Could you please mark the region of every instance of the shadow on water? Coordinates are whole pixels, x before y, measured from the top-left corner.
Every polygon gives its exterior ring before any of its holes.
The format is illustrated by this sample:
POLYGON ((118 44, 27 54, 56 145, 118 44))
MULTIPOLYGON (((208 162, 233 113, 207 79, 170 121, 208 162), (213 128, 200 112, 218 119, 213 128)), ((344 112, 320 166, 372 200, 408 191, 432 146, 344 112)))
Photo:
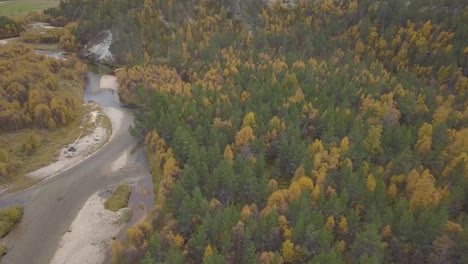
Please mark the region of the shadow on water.
MULTIPOLYGON (((154 197, 152 177, 149 171, 149 167, 144 149, 140 146, 135 154, 138 156, 137 161, 142 168, 143 177, 140 177, 134 182, 129 183, 131 190, 131 194, 128 203, 128 208, 132 208, 132 216, 127 223, 124 224, 117 235, 117 236, 112 239, 120 241, 120 243, 124 244, 127 237, 127 230, 138 223, 148 219, 148 214, 151 214, 151 212, 154 207, 154 197)), ((112 258, 112 251, 110 246, 105 255, 104 259, 102 263, 110 263, 112 258)))
POLYGON ((98 104, 102 107, 110 107, 118 109, 122 107, 119 100, 118 92, 113 89, 100 89, 101 85, 102 79, 103 74, 97 74, 91 71, 87 75, 87 79, 84 94, 84 98, 85 102, 94 102, 98 104))

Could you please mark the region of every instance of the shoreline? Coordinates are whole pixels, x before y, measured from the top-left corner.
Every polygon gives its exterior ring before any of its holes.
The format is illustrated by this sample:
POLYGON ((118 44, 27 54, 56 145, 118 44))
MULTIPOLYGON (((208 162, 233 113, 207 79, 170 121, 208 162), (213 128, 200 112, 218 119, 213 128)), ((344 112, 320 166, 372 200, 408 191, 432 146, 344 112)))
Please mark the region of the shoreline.
MULTIPOLYGON (((61 150, 56 160, 48 165, 30 173, 26 174, 26 176, 41 181, 53 177, 62 172, 73 167, 90 157, 107 143, 110 139, 112 132, 101 124, 97 124, 91 133, 83 136, 78 139, 72 147, 73 143, 64 146, 61 150)), ((90 112, 86 115, 89 119, 85 121, 89 126, 96 122, 97 117, 106 118, 100 110, 90 112)))
MULTIPOLYGON (((97 191, 89 197, 76 216, 67 231, 62 236, 50 263, 55 264, 67 263, 67 264, 96 263, 102 263, 106 258, 114 239, 118 237, 124 227, 134 218, 133 213, 133 207, 130 203, 125 207, 116 212, 113 212, 104 208, 104 203, 111 194, 110 189, 106 188, 97 191), (126 218, 130 215, 129 219, 126 218)), ((95 149, 90 154, 80 158, 78 153, 76 164, 57 172, 55 175, 45 178, 48 179, 57 175, 64 170, 71 168, 90 158, 111 141, 116 132, 122 129, 122 116, 120 112, 114 109, 106 107, 99 107, 100 114, 107 117, 111 125, 111 131, 107 131, 107 135, 106 140, 95 149)), ((99 79, 99 89, 108 89, 118 92, 118 84, 115 76, 109 75, 102 75, 99 79)), ((123 152, 110 164, 111 172, 115 173, 121 170, 128 163, 130 154, 127 150, 123 152)), ((97 118, 97 114, 92 114, 86 122, 93 121, 97 118)), ((101 128, 98 125, 91 135, 92 139, 95 131, 101 128)), ((133 189, 130 197, 134 197, 133 189)), ((85 146, 83 151, 87 151, 85 146)), ((84 136, 81 140, 85 141, 84 136)))
MULTIPOLYGON (((5 185, 0 187, 0 197, 9 194, 30 190, 65 171, 73 168, 94 155, 101 149, 109 143, 115 134, 121 127, 121 116, 120 112, 107 107, 102 107, 94 102, 90 103, 96 106, 97 110, 85 114, 84 121, 80 127, 84 130, 88 126, 94 124, 85 124, 90 121, 97 124, 92 132, 79 139, 76 144, 81 147, 78 151, 69 151, 69 147, 73 142, 63 146, 55 161, 34 171, 28 172, 25 176, 38 181, 27 188, 15 190, 14 185, 5 185), (99 117, 105 119, 110 123, 110 127, 106 128, 103 124, 105 121, 101 120, 100 124, 95 123, 99 117)), ((115 76, 103 74, 100 79, 99 89, 110 89, 116 91, 118 90, 118 84, 115 76)))
MULTIPOLYGON (((45 176, 41 181, 26 189, 12 193, 8 197, 9 202, 19 201, 25 204, 25 214, 21 222, 7 237, 6 244, 9 249, 7 254, 1 258, 0 263, 26 263, 34 258, 37 263, 101 263, 109 253, 113 238, 117 239, 129 223, 142 216, 143 208, 152 208, 151 204, 146 206, 146 199, 154 200, 146 186, 140 186, 142 179, 151 181, 144 164, 139 164, 142 160, 141 151, 133 152, 134 140, 125 129, 131 122, 130 114, 119 108, 114 102, 116 98, 115 90, 109 88, 114 87, 116 80, 115 76, 104 76, 102 84, 100 75, 88 91, 85 100, 97 103, 102 114, 109 118, 111 128, 107 140, 93 149, 91 154, 83 147, 83 155, 75 154, 76 163, 54 174, 45 176), (106 210, 103 206, 106 196, 110 196, 111 188, 123 182, 128 182, 132 187, 132 192, 127 208, 136 214, 131 213, 119 214, 106 210), (44 210, 38 209, 45 206, 50 212, 54 212, 54 216, 48 217, 43 216, 44 210), (47 235, 52 237, 45 241, 39 238, 47 235), (74 185, 78 179, 80 184, 78 189, 74 185), (135 199, 139 206, 135 206, 135 199)), ((82 124, 92 123, 99 115, 92 109, 87 118, 83 119, 82 124)), ((84 129, 84 135, 89 134, 88 141, 93 141, 94 130, 84 129)), ((61 155, 67 157, 63 147, 61 155)))
POLYGON ((83 206, 76 217, 73 221, 68 231, 63 235, 58 247, 50 263, 53 264, 59 264, 66 263, 70 264, 93 263, 102 263, 105 257, 105 254, 122 227, 125 225, 126 215, 132 210, 126 207, 121 209, 116 212, 113 212, 104 208, 104 203, 106 199, 103 196, 107 191, 98 191, 89 198, 83 206))
MULTIPOLYGON (((15 189, 13 185, 4 185, 0 192, 0 197, 9 194, 17 193, 29 190, 41 184, 65 171, 73 168, 94 155, 103 147, 109 143, 113 135, 112 125, 109 129, 101 124, 95 127, 91 133, 85 135, 78 140, 75 144, 81 148, 74 152, 69 150, 69 148, 74 142, 64 145, 57 156, 55 161, 34 171, 28 172, 25 176, 37 181, 37 182, 26 188, 22 189, 15 189)), ((91 114, 91 119, 100 117, 103 118, 107 118, 110 124, 110 117, 106 115, 100 107, 99 107, 97 111, 93 111, 85 114, 85 117, 91 114)))

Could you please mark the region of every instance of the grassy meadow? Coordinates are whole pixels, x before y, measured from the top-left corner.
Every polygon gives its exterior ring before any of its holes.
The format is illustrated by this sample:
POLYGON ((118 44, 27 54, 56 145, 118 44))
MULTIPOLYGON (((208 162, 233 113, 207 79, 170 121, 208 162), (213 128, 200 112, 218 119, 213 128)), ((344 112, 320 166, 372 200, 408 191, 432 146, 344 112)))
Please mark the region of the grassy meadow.
POLYGON ((56 6, 59 4, 59 0, 41 0, 37 1, 33 0, 26 0, 22 1, 0 1, 0 16, 20 16, 25 15, 32 11, 42 10, 48 8, 56 6))

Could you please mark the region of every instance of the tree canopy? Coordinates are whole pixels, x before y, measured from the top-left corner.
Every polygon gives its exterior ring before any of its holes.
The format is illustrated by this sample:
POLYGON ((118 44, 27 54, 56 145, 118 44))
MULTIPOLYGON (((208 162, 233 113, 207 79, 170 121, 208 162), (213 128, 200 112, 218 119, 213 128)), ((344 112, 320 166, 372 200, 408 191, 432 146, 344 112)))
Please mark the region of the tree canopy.
POLYGON ((165 1, 92 1, 70 0, 60 5, 63 16, 78 23, 76 34, 82 42, 101 29, 112 29, 121 36, 112 48, 128 66, 118 74, 122 99, 138 107, 133 132, 145 138, 148 157, 155 183, 155 205, 152 236, 139 235, 138 243, 131 235, 124 248, 114 252, 114 262, 131 263, 140 260, 144 263, 217 263, 329 263, 354 262, 365 263, 399 262, 466 263, 468 176, 467 46, 466 41, 468 10, 460 1, 298 1, 292 4, 269 1, 165 1))

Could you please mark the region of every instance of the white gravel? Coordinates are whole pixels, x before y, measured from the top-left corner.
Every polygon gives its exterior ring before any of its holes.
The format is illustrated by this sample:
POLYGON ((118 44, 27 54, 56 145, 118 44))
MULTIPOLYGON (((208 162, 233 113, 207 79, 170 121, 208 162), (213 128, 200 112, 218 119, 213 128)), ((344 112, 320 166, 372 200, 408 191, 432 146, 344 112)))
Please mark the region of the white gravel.
MULTIPOLYGON (((44 179, 48 177, 53 176, 65 170, 70 168, 79 163, 88 156, 96 151, 106 142, 107 138, 107 132, 105 128, 97 126, 92 133, 79 139, 74 147, 75 151, 70 151, 70 146, 65 146, 61 151, 55 162, 48 165, 28 174, 27 176, 37 179, 44 179)), ((95 122, 99 111, 94 111, 89 114, 89 120, 86 122, 95 122)))
POLYGON ((59 246, 50 264, 82 264, 86 263, 90 264, 101 263, 104 259, 106 251, 112 243, 112 238, 116 236, 120 229, 124 225, 121 220, 123 214, 129 208, 124 208, 116 212, 109 211, 104 208, 105 199, 100 197, 98 193, 94 193, 88 200, 78 214, 71 226, 69 232, 65 233, 60 242, 59 246))
POLYGON ((35 23, 28 24, 34 28, 32 29, 53 29, 58 27, 53 26, 52 27, 50 23, 46 23, 39 22, 35 23))
POLYGON ((13 41, 19 39, 17 38, 11 38, 7 39, 4 39, 0 40, 0 45, 5 45, 9 43, 7 42, 13 41))
POLYGON ((118 91, 119 85, 115 76, 111 75, 102 75, 100 79, 100 88, 103 89, 111 89, 117 91, 118 91))

